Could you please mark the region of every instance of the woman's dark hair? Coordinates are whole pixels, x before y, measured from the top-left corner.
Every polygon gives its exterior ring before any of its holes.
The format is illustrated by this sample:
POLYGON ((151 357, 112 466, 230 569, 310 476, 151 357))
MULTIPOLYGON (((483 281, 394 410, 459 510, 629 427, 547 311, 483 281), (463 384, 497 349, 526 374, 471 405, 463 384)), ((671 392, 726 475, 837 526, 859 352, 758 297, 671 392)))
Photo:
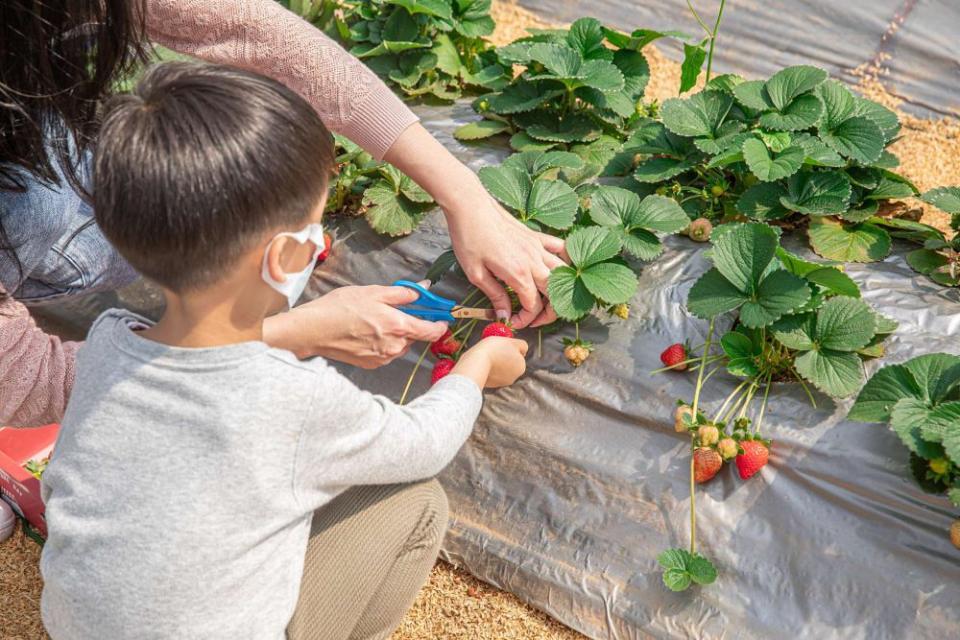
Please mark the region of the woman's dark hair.
MULTIPOLYGON (((114 82, 138 62, 144 60, 144 0, 1 0, 0 5, 0 192, 25 190, 24 174, 55 185, 61 184, 58 166, 71 187, 84 194, 78 173, 77 160, 81 153, 89 149, 96 137, 98 104, 109 94, 114 82)), ((0 216, 0 255, 0 259, 11 259, 20 265, 4 231, 0 216)))
POLYGON ((277 228, 292 230, 302 226, 323 199, 335 163, 333 138, 314 109, 298 94, 273 79, 232 67, 191 62, 171 62, 151 68, 130 95, 115 96, 107 103, 94 161, 94 207, 96 222, 106 237, 138 272, 174 292, 212 286, 232 268, 239 257, 277 228))

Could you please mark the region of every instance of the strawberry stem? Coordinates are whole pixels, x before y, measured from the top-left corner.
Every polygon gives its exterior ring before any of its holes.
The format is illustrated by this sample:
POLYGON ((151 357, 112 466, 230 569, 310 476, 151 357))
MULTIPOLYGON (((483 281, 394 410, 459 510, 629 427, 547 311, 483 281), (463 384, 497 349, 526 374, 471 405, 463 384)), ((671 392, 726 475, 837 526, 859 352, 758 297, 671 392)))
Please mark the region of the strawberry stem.
POLYGON ((575 338, 578 344, 580 339, 579 322, 575 322, 575 338))
MULTIPOLYGON (((651 371, 651 375, 670 370, 673 370, 680 366, 695 363, 700 363, 702 360, 702 356, 688 359, 669 366, 659 368, 651 371)), ((720 355, 712 355, 707 358, 707 363, 711 363, 717 360, 724 358, 726 356, 720 355)), ((695 371, 699 368, 699 364, 690 368, 690 371, 695 371)))
POLYGON ((731 392, 724 401, 716 415, 711 422, 715 423, 719 421, 723 415, 729 404, 738 393, 742 390, 744 386, 748 384, 748 380, 745 380, 731 392))
POLYGON ((817 408, 817 404, 815 399, 805 382, 799 374, 798 374, 794 368, 793 371, 797 378, 802 388, 805 392, 813 408, 817 408))
POLYGON ((542 333, 543 333, 542 329, 538 329, 537 336, 537 357, 538 359, 542 358, 542 333))
POLYGON ((743 418, 746 414, 748 408, 752 400, 756 390, 760 387, 759 386, 756 380, 752 380, 751 384, 746 395, 746 399, 740 410, 740 413, 738 414, 738 418, 743 418))
POLYGON ((693 402, 692 409, 693 416, 696 417, 698 408, 699 398, 703 383, 703 375, 709 352, 712 340, 714 325, 714 319, 711 319, 708 327, 708 331, 700 366, 698 373, 698 379, 696 385, 693 402))
POLYGON ((690 548, 690 554, 696 554, 696 510, 695 487, 695 459, 694 455, 695 447, 695 437, 691 436, 690 481, 690 527, 691 531, 690 548))
POLYGON ((767 405, 769 390, 770 392, 772 372, 768 373, 758 419, 754 426, 754 432, 758 434, 760 433, 760 429, 764 418, 765 410, 767 405))
POLYGON ((398 404, 402 406, 405 403, 407 395, 417 372, 430 349, 431 344, 427 344, 420 355, 416 363, 407 380, 398 404))

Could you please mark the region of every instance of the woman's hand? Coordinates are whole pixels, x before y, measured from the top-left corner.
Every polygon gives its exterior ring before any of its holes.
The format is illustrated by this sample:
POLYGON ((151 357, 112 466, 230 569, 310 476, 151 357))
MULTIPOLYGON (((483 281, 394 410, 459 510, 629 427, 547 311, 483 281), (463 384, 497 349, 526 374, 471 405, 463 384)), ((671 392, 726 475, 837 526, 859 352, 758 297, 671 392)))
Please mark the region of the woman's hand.
POLYGON ((460 162, 418 123, 407 128, 391 147, 384 159, 398 167, 431 194, 445 212, 454 251, 468 279, 486 294, 503 319, 511 315, 510 299, 501 281, 516 292, 523 310, 511 320, 515 327, 538 326, 552 322, 556 317, 546 298, 548 277, 552 269, 563 264, 564 247, 561 239, 532 231, 507 213, 486 191, 474 173, 460 162))
POLYGON ((319 356, 367 369, 377 368, 403 356, 415 341, 431 342, 440 338, 448 328, 445 322, 429 322, 415 318, 394 307, 414 302, 418 295, 415 291, 402 287, 372 286, 349 286, 339 288, 319 298, 267 319, 264 324, 264 341, 274 347, 290 350, 301 358, 319 356))

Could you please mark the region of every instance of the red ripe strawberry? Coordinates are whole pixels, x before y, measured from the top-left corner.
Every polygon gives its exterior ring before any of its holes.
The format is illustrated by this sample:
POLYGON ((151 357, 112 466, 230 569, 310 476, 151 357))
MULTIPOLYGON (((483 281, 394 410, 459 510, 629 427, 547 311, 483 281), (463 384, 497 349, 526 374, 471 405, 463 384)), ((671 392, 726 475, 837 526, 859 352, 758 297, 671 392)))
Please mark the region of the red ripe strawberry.
POLYGON ((461 346, 461 342, 455 338, 450 330, 447 330, 442 337, 430 345, 430 351, 434 356, 439 357, 442 355, 453 356, 461 346))
POLYGON ((758 440, 744 440, 739 444, 745 453, 737 455, 735 460, 741 479, 748 479, 757 473, 768 462, 769 452, 767 445, 758 440))
POLYGON ((451 360, 445 359, 440 359, 434 365, 431 377, 431 384, 436 384, 441 379, 448 375, 454 367, 455 363, 451 360))
POLYGON ((688 359, 687 351, 683 344, 676 343, 671 345, 661 353, 660 358, 665 367, 670 367, 676 371, 682 371, 687 368, 687 364, 683 363, 688 359))
POLYGON ((316 263, 318 264, 326 260, 329 255, 332 245, 333 240, 332 236, 325 231, 323 235, 325 243, 325 246, 321 253, 318 255, 316 263))
POLYGON ((710 480, 717 475, 722 466, 723 461, 719 453, 713 449, 704 447, 699 447, 694 450, 693 456, 694 466, 694 478, 696 483, 704 483, 710 480))
POLYGON ((487 325, 484 328, 481 335, 481 339, 491 337, 502 337, 513 338, 514 334, 509 325, 502 322, 492 322, 487 325))

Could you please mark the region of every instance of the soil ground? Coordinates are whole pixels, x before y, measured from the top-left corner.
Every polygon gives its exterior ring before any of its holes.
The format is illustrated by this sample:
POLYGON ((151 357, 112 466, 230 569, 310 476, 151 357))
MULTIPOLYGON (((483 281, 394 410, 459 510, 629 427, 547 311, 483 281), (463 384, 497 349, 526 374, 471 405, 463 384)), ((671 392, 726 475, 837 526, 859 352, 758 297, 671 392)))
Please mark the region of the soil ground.
MULTIPOLYGON (((446 563, 439 562, 406 619, 393 636, 393 640, 423 640, 434 639, 457 640, 576 640, 584 637, 526 605, 514 596, 484 584, 446 563)), ((46 638, 39 617, 39 599, 42 584, 38 569, 39 547, 18 533, 0 547, 0 637, 4 640, 37 640, 46 638)), ((960 184, 960 121, 954 118, 935 120, 920 119, 900 112, 904 126, 902 136, 892 149, 902 160, 901 170, 923 190, 936 186, 960 184)), ((551 26, 529 12, 509 2, 494 0, 492 12, 498 27, 493 39, 496 44, 504 44, 525 34, 525 28, 551 26)), ((680 76, 679 64, 668 59, 652 46, 644 50, 650 60, 652 75, 646 95, 661 100, 675 96, 680 76)), ((899 101, 883 88, 882 60, 878 66, 857 68, 855 73, 860 79, 859 92, 896 110, 899 101)), ((949 219, 944 214, 931 210, 918 201, 909 201, 909 205, 924 209, 924 221, 945 230, 949 219)))

